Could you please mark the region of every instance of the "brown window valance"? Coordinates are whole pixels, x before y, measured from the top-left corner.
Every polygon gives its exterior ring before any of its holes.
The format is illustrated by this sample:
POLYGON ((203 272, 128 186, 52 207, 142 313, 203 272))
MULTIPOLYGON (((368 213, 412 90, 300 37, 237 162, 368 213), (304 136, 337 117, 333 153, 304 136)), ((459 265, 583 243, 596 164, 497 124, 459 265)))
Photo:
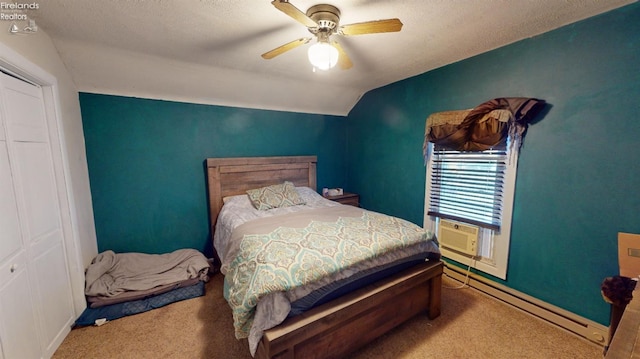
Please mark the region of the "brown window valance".
POLYGON ((534 117, 544 105, 545 101, 532 98, 497 98, 486 102, 470 110, 451 111, 434 113, 428 117, 426 123, 424 147, 425 152, 429 141, 448 149, 463 151, 483 151, 506 143, 507 138, 511 137, 512 143, 518 146, 530 120, 534 117))

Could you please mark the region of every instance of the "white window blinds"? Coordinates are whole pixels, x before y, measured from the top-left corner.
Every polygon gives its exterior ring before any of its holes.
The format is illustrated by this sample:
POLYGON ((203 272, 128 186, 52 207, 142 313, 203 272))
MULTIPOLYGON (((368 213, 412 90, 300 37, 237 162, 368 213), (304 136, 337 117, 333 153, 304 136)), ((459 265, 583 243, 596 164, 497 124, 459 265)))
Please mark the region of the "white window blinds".
POLYGON ((432 155, 431 190, 429 194, 429 206, 428 215, 461 221, 496 230, 500 229, 503 204, 503 194, 505 178, 505 172, 507 168, 507 151, 505 147, 477 152, 464 152, 444 149, 439 146, 435 145, 432 155))

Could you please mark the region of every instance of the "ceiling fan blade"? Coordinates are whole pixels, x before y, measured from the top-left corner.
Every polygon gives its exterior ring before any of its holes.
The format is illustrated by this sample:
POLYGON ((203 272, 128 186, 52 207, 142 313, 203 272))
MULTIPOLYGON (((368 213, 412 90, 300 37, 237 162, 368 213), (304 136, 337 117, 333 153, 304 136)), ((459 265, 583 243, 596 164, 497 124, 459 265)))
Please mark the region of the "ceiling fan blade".
POLYGON ((338 60, 338 64, 337 64, 340 68, 344 70, 349 69, 353 66, 353 64, 348 56, 342 47, 337 41, 333 41, 332 44, 338 51, 339 55, 338 60))
POLYGON ((271 2, 274 7, 286 14, 297 21, 308 27, 318 27, 317 23, 314 21, 303 12, 290 3, 286 0, 275 0, 271 2))
POLYGON ((338 31, 341 35, 349 36, 375 33, 396 32, 400 31, 403 25, 399 19, 395 18, 394 19, 390 19, 371 21, 359 23, 349 24, 341 26, 338 31))
POLYGON ((271 59, 285 52, 304 44, 308 43, 312 38, 308 37, 309 38, 301 38, 290 42, 267 52, 261 55, 265 59, 271 59))

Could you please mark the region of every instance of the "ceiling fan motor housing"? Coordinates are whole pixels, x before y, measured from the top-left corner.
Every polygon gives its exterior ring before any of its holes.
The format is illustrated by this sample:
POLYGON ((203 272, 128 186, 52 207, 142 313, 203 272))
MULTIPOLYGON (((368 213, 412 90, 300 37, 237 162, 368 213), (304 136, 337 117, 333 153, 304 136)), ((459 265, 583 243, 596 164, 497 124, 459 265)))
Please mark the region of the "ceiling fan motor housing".
POLYGON ((320 32, 325 32, 329 35, 333 33, 336 29, 339 23, 340 15, 339 9, 334 6, 326 4, 319 4, 311 7, 307 10, 306 15, 318 24, 318 28, 314 29, 313 33, 320 32))

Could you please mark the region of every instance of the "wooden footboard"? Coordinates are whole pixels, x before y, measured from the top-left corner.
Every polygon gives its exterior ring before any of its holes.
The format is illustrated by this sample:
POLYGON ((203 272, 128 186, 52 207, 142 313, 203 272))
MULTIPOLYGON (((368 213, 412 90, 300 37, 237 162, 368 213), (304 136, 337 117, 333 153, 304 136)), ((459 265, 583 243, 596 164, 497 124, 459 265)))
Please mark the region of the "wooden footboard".
POLYGON ((419 313, 426 312, 428 318, 433 319, 440 316, 442 261, 423 263, 327 303, 295 317, 287 319, 280 325, 265 332, 256 353, 256 358, 306 358, 341 358, 366 344, 419 313))

